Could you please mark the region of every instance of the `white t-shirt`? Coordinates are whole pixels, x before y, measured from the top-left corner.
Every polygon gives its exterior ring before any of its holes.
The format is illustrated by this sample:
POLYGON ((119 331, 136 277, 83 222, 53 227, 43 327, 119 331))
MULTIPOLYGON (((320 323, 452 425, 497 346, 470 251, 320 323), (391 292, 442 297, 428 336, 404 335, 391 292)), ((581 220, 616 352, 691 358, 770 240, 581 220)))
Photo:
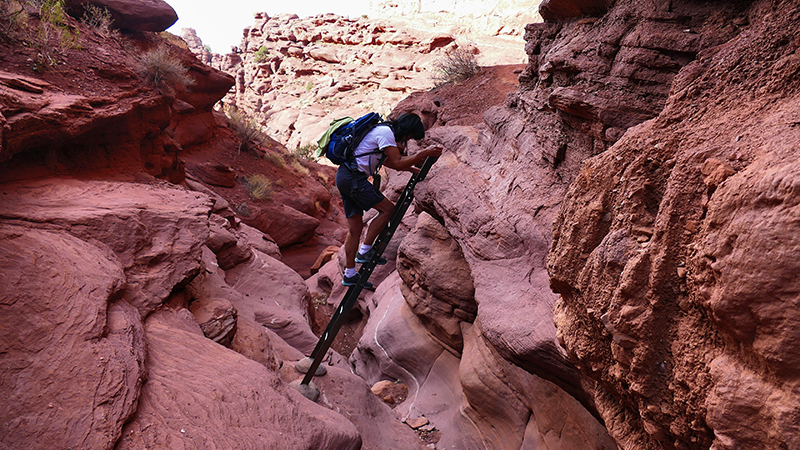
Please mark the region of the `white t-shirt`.
POLYGON ((356 148, 354 153, 359 171, 363 172, 369 175, 373 175, 378 165, 385 157, 385 153, 366 154, 380 149, 381 150, 391 146, 397 147, 397 144, 392 129, 388 126, 380 125, 370 130, 356 148))

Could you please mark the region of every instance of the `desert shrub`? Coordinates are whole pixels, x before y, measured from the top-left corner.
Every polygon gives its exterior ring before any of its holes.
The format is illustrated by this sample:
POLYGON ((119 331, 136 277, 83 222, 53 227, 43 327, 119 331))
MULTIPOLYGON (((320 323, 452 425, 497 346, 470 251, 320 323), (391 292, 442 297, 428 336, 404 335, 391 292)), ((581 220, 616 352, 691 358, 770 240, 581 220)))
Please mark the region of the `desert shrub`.
POLYGON ((255 61, 260 63, 263 62, 267 61, 269 57, 269 50, 266 46, 261 46, 254 54, 255 61))
POLYGON ((107 8, 94 5, 88 3, 84 5, 84 13, 81 19, 82 22, 102 36, 110 38, 111 37, 119 37, 119 31, 113 28, 113 17, 107 8))
POLYGON ((321 292, 315 291, 311 291, 309 292, 312 304, 318 306, 326 305, 329 295, 321 292))
POLYGON ((140 55, 139 58, 138 72, 141 77, 156 88, 161 89, 170 89, 174 87, 185 87, 193 85, 194 81, 188 74, 188 69, 176 58, 171 55, 166 47, 161 46, 140 55))
POLYGON ((80 48, 80 34, 78 30, 71 28, 67 22, 67 15, 64 10, 64 0, 27 0, 26 4, 27 8, 32 9, 34 14, 38 15, 38 26, 35 31, 35 35, 30 43, 37 53, 33 61, 33 69, 40 72, 58 64, 57 58, 58 50, 64 48, 80 48))
POLYGON ((318 147, 314 144, 307 144, 296 149, 296 155, 303 159, 310 160, 315 160, 315 152, 318 147))
POLYGON ((461 48, 458 48, 449 52, 442 58, 434 62, 434 71, 433 80, 437 87, 448 84, 461 82, 475 75, 480 72, 480 67, 477 63, 477 58, 474 54, 461 48))
POLYGON ((255 200, 261 200, 270 198, 273 192, 271 182, 267 177, 261 174, 252 174, 245 178, 250 197, 255 200))
POLYGON ((248 151, 252 151, 265 140, 259 124, 254 119, 246 116, 237 109, 233 107, 229 107, 225 109, 229 124, 236 134, 240 139, 240 144, 238 150, 239 154, 243 150, 248 151))

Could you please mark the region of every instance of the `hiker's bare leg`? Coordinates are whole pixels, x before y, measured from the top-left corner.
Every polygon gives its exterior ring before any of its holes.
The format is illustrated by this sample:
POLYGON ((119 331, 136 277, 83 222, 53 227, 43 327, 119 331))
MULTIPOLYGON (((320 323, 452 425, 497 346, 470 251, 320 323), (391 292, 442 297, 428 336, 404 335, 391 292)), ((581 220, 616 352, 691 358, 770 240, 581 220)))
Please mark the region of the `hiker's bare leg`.
POLYGON ((348 233, 345 240, 346 268, 355 268, 356 263, 355 261, 355 257, 359 247, 359 242, 363 227, 363 215, 355 215, 347 218, 348 226, 348 233))
POLYGON ((379 213, 370 223, 365 237, 364 244, 372 246, 377 237, 390 221, 395 205, 388 199, 385 198, 374 207, 379 213))

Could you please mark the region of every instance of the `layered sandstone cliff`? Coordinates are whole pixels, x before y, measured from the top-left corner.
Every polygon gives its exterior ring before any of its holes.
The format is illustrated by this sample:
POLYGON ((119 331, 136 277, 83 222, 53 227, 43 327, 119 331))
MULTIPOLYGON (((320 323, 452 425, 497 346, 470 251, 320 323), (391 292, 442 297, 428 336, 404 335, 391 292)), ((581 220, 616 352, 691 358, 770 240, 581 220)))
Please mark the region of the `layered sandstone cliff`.
POLYGON ((521 39, 511 40, 488 36, 481 39, 447 27, 422 28, 419 23, 363 17, 352 19, 329 14, 303 18, 285 14, 272 17, 264 13, 256 13, 254 24, 246 29, 238 52, 225 55, 209 55, 192 29, 185 29, 183 34, 195 52, 213 66, 234 76, 236 80, 235 90, 222 101, 228 107, 233 107, 256 119, 266 132, 293 150, 313 145, 332 120, 346 116, 358 117, 370 111, 375 111, 387 116, 398 102, 411 93, 426 91, 435 86, 435 63, 456 49, 471 53, 482 65, 519 64, 525 62, 521 39))
POLYGON ((410 26, 441 31, 447 29, 454 33, 466 35, 475 40, 483 40, 489 37, 502 37, 521 44, 525 26, 530 23, 542 21, 537 8, 542 0, 523 1, 515 0, 430 0, 416 1, 402 0, 398 1, 370 0, 369 16, 385 19, 401 20, 410 26))
POLYGON ((674 78, 665 108, 657 118, 631 130, 608 152, 585 163, 566 197, 556 224, 548 265, 552 286, 560 295, 555 316, 561 340, 590 382, 587 388, 603 407, 609 430, 625 448, 798 448, 798 428, 798 321, 796 152, 798 143, 797 116, 799 3, 762 1, 721 6, 705 23, 705 29, 727 30, 736 36, 700 51, 696 59, 674 78), (724 14, 738 12, 732 20, 723 20, 724 14))

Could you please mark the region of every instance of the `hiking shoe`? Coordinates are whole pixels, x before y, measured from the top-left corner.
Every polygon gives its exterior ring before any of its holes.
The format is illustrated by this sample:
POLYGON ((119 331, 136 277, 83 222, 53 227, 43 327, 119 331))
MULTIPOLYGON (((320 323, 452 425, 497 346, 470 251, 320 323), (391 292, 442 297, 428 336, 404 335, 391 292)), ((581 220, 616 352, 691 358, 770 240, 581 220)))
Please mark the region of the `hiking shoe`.
MULTIPOLYGON (((343 275, 342 285, 347 287, 354 286, 358 283, 360 274, 357 274, 352 277, 348 277, 343 275)), ((373 285, 370 281, 366 281, 363 286, 364 289, 373 290, 373 285)))
MULTIPOLYGON (((362 264, 370 261, 374 256, 376 252, 375 248, 371 248, 370 250, 365 253, 357 253, 355 260, 358 263, 362 264)), ((387 260, 383 257, 380 257, 376 264, 379 265, 383 265, 387 264, 387 260)))

